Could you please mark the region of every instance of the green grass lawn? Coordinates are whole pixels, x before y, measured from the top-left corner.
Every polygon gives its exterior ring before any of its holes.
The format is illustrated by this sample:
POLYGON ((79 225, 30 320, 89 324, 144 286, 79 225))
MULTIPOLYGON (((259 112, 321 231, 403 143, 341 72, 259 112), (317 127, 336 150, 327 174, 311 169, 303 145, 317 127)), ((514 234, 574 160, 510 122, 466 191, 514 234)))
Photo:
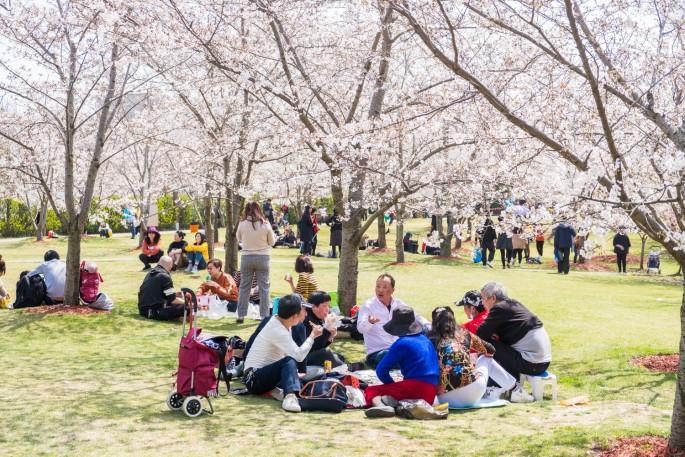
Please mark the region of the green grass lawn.
MULTIPOLYGON (((496 409, 451 413, 447 421, 369 420, 358 410, 335 415, 320 413, 290 414, 271 399, 230 396, 214 400, 215 414, 192 419, 167 409, 165 402, 177 363, 180 324, 148 321, 137 316, 137 292, 143 277, 134 242, 123 235, 108 239, 91 238, 83 241, 83 257, 97 261, 105 281, 100 288, 111 296, 117 306, 112 313, 80 316, 35 315, 11 310, 0 312, 2 379, 0 445, 3 455, 203 455, 391 455, 484 455, 585 455, 593 443, 605 444, 614 436, 640 434, 668 435, 676 375, 648 372, 629 363, 631 356, 677 352, 682 284, 654 277, 573 271, 566 277, 543 265, 529 265, 508 270, 475 267, 466 253, 453 262, 420 255, 407 255, 408 266, 390 266, 395 254, 360 253, 359 301, 372 296, 376 276, 387 270, 398 280, 395 295, 427 317, 434 307, 451 304, 468 290, 480 288, 486 281, 499 280, 509 288, 510 296, 523 302, 542 319, 552 339, 554 358, 550 371, 558 376, 560 400, 583 394, 590 396, 590 405, 570 408, 553 403, 547 390, 545 401, 496 409)), ((66 257, 66 239, 39 242, 0 239, 0 253, 7 262, 7 275, 2 278, 12 294, 18 273, 34 267, 48 248, 66 257)), ((290 291, 282 276, 293 269, 296 250, 278 250, 272 254, 272 296, 290 291)), ((256 326, 256 321, 237 326, 233 320, 201 321, 207 332, 248 337, 256 326)), ((337 284, 337 260, 317 258, 314 262, 320 287, 333 292, 337 284)), ((342 338, 334 346, 354 361, 363 358, 363 344, 342 338)), ((175 286, 197 288, 198 280, 180 272, 173 275, 175 286)), ((407 228, 415 233, 426 233, 429 219, 411 220, 407 228)), ((677 265, 665 258, 661 265, 665 275, 675 273, 677 265)), ((319 251, 328 251, 326 227, 320 234, 319 251)), ((552 245, 545 246, 545 260, 551 260, 552 245)), ((171 241, 171 234, 163 234, 164 245, 171 241)), ((394 232, 387 242, 394 246, 394 232)))

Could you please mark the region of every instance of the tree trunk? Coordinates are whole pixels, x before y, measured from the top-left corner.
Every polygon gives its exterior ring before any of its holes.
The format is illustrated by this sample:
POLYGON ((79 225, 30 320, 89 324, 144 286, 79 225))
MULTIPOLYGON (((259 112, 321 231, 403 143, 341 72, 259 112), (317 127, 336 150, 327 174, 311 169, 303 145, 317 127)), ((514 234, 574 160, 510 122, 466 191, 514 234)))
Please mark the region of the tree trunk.
POLYGON ((215 225, 214 225, 216 232, 215 238, 219 239, 218 238, 218 229, 226 227, 224 214, 221 209, 221 199, 217 197, 214 207, 214 217, 215 225))
POLYGON ((69 305, 77 305, 81 302, 79 300, 80 278, 80 262, 81 232, 82 228, 77 221, 78 217, 74 215, 70 215, 69 224, 67 228, 68 232, 68 238, 66 262, 66 277, 64 297, 64 304, 69 305))
POLYGON ((640 270, 644 270, 644 266, 645 248, 647 236, 646 234, 640 234, 641 242, 641 247, 640 266, 640 270))
POLYGON ((404 233, 403 218, 404 220, 404 205, 399 203, 396 207, 396 240, 395 244, 396 254, 396 262, 401 263, 405 263, 404 245, 403 241, 404 233))
MULTIPOLYGON (((208 255, 209 259, 214 259, 214 242, 215 240, 213 224, 212 220, 213 216, 213 209, 211 196, 207 195, 203 198, 204 208, 204 215, 205 235, 207 240, 208 246, 208 255)), ((208 189, 205 190, 208 192, 208 189)))
POLYGON ((342 242, 339 265, 338 284, 338 304, 341 311, 345 316, 349 316, 350 309, 356 306, 358 281, 358 262, 361 225, 357 212, 347 220, 343 220, 342 242))
POLYGON ((224 270, 229 274, 234 275, 238 268, 238 256, 239 258, 238 243, 236 237, 237 226, 240 219, 240 212, 244 203, 244 199, 233 192, 231 188, 226 186, 226 209, 225 213, 226 221, 226 226, 224 246, 225 252, 225 263, 224 270))
POLYGON ((668 445, 671 448, 679 450, 685 450, 685 280, 684 282, 684 289, 680 312, 681 328, 681 332, 679 346, 679 361, 676 382, 675 398, 674 402, 671 429, 668 445))
POLYGON ((175 227, 176 231, 180 231, 180 203, 179 192, 177 191, 173 191, 172 194, 173 205, 174 207, 175 227))
POLYGON ((386 238, 385 233, 386 229, 385 222, 383 215, 379 215, 377 223, 378 229, 378 247, 381 248, 386 248, 387 246, 386 238))

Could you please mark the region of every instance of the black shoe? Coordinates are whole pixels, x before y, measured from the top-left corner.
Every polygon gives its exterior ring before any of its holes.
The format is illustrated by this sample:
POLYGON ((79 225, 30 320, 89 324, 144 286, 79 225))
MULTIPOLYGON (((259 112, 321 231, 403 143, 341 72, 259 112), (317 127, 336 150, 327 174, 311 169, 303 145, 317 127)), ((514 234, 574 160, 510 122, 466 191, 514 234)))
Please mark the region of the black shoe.
POLYGON ((353 372, 362 370, 366 369, 366 364, 363 362, 354 362, 356 363, 348 364, 348 372, 353 372))
POLYGON ((177 266, 178 265, 174 264, 171 269, 171 271, 175 271, 177 270, 177 266))
POLYGON ((244 322, 244 318, 237 318, 236 320, 236 324, 243 324, 244 322))
POLYGON ((140 271, 146 271, 151 269, 151 267, 148 263, 148 265, 145 265, 143 269, 140 271))

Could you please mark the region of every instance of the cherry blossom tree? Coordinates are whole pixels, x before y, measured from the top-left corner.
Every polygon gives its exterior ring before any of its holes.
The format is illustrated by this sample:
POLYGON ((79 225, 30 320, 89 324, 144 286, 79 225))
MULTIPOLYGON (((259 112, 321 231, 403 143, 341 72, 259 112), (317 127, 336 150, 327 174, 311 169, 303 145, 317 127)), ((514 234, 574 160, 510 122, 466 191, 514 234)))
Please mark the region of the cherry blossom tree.
MULTIPOLYGON (((417 4, 392 0, 392 7, 412 28, 417 38, 431 54, 457 77, 478 91, 482 106, 514 126, 524 135, 540 142, 548 153, 573 168, 578 173, 568 196, 619 209, 642 231, 662 245, 682 266, 685 262, 682 177, 685 170, 685 134, 683 88, 685 83, 683 25, 684 6, 677 2, 650 2, 637 0, 615 3, 596 1, 513 2, 491 1, 456 3, 437 1, 417 4)), ((678 377, 669 447, 685 450, 685 293, 681 315, 682 328, 678 377)))
POLYGON ((63 0, 41 1, 15 1, 8 11, 0 12, 0 40, 4 57, 0 62, 0 96, 11 101, 12 111, 2 110, 0 138, 8 153, 2 156, 1 165, 28 176, 40 185, 68 234, 67 271, 65 302, 71 304, 79 303, 80 236, 86 223, 101 164, 108 152, 110 137, 120 126, 120 120, 127 115, 122 108, 123 96, 143 83, 135 77, 138 66, 135 57, 125 45, 123 34, 131 23, 126 2, 95 3, 63 0), (49 180, 47 160, 53 153, 54 177, 53 185, 49 180))

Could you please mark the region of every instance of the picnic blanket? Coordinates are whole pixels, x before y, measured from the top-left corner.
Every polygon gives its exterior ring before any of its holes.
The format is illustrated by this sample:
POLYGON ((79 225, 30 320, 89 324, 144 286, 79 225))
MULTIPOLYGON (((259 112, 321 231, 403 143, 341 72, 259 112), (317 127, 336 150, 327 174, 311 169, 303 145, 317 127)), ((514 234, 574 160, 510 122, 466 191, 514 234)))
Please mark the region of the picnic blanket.
POLYGON ((461 410, 476 409, 487 408, 502 407, 508 405, 510 402, 506 400, 496 399, 482 398, 478 403, 472 406, 464 407, 452 407, 450 406, 449 410, 461 410))

